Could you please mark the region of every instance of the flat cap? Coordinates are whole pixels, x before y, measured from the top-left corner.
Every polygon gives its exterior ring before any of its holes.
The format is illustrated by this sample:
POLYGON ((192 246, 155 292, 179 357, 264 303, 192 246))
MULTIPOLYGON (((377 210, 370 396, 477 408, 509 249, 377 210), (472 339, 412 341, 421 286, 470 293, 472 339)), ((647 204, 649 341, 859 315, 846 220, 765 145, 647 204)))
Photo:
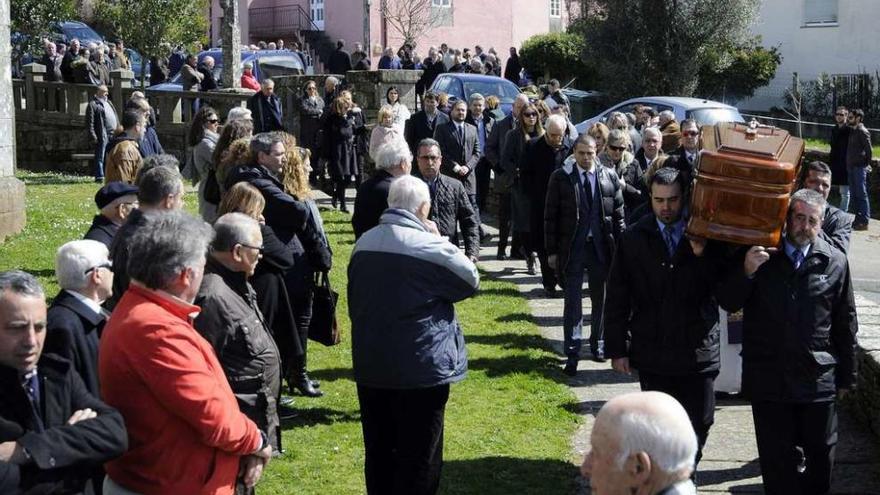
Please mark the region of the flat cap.
POLYGON ((110 182, 99 189, 95 196, 95 202, 99 210, 102 209, 115 200, 124 196, 137 194, 138 190, 136 186, 121 182, 110 182))

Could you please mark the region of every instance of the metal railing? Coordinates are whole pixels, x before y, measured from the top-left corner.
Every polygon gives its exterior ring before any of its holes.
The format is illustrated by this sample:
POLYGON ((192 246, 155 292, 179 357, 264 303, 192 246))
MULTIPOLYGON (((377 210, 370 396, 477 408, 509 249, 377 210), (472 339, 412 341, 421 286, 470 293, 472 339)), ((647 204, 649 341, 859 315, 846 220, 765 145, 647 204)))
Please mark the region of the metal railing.
POLYGON ((308 13, 299 5, 289 5, 285 6, 253 8, 249 9, 249 30, 252 36, 263 37, 270 37, 297 34, 303 30, 319 30, 308 13))

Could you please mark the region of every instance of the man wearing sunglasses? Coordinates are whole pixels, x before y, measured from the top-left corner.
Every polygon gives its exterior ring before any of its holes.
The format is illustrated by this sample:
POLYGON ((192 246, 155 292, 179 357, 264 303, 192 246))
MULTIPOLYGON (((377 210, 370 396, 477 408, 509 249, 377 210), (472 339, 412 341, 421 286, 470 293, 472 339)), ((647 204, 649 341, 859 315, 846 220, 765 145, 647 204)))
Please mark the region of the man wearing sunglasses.
POLYGON ((206 263, 204 277, 194 302, 202 310, 194 321, 194 327, 215 349, 240 408, 262 431, 266 432, 274 451, 280 450, 279 422, 276 400, 280 392, 281 376, 279 351, 267 328, 259 310, 255 291, 247 280, 252 276, 262 256, 263 242, 260 226, 255 219, 240 213, 229 213, 219 218, 214 225, 215 234, 206 263))
POLYGON ((682 175, 681 182, 684 187, 686 193, 690 188, 692 178, 695 176, 697 163, 699 156, 699 148, 700 130, 695 120, 691 119, 686 119, 681 122, 680 129, 681 129, 680 146, 671 153, 670 158, 665 162, 665 166, 670 166, 678 169, 682 175))
POLYGON ((100 305, 112 294, 113 278, 112 264, 108 257, 108 248, 100 242, 92 240, 78 240, 66 243, 59 248, 55 256, 56 277, 61 290, 48 310, 47 331, 44 352, 57 354, 71 361, 89 392, 97 398, 100 394, 97 368, 99 337, 109 314, 100 305))

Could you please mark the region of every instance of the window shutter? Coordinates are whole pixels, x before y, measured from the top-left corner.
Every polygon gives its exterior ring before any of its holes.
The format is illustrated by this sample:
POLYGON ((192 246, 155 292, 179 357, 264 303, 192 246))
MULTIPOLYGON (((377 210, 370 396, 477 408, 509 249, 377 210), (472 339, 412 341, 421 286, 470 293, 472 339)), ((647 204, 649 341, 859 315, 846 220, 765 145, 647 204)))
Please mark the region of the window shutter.
POLYGON ((838 0, 805 0, 804 9, 804 24, 810 24, 838 23, 838 0))

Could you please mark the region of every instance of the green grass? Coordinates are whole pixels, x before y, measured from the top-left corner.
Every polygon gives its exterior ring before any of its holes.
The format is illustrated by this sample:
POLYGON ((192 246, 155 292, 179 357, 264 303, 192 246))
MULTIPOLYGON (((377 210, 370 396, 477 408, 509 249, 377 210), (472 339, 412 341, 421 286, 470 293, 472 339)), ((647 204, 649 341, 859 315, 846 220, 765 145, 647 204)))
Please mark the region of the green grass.
MULTIPOLYGON (((804 139, 806 148, 811 149, 815 149, 828 152, 830 149, 830 145, 828 139, 806 138, 804 139)), ((880 157, 880 145, 875 145, 872 149, 872 156, 876 157, 880 157)))
MULTIPOLYGON (((527 304, 513 284, 483 279, 479 295, 456 306, 468 343, 470 366, 468 378, 452 387, 446 415, 445 452, 441 494, 572 493, 578 470, 572 462, 570 439, 579 423, 572 394, 564 385, 555 355, 549 351, 528 311, 527 304)), ((328 211, 323 218, 334 249, 334 266, 330 280, 341 295, 338 313, 344 343, 331 349, 314 343, 310 347, 309 366, 312 377, 321 380, 326 395, 321 399, 295 398, 299 416, 285 425, 283 439, 287 455, 271 462, 257 491, 262 494, 364 494, 362 469, 364 455, 355 385, 351 378, 350 331, 345 297, 346 267, 354 243, 348 215, 328 211)), ((54 279, 53 258, 56 248, 68 240, 82 238, 94 213, 93 195, 97 187, 87 178, 22 172, 18 176, 27 183, 28 224, 24 231, 0 246, 0 269, 21 268, 38 275, 51 298, 58 289, 54 279)), ((196 198, 191 192, 186 198, 188 211, 196 211, 196 198)))

